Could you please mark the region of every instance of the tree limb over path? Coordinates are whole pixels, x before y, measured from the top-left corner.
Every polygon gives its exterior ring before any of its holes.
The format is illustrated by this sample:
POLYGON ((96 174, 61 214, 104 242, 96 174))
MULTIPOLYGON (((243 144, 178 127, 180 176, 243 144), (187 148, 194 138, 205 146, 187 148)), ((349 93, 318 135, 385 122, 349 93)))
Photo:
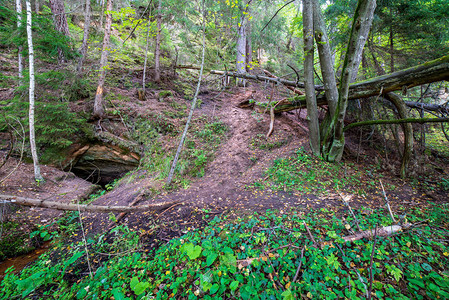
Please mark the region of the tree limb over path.
POLYGON ((13 203, 25 206, 29 206, 45 208, 68 211, 96 212, 100 213, 121 212, 132 212, 153 211, 158 212, 170 207, 175 204, 182 202, 180 201, 176 201, 159 203, 146 205, 134 206, 107 206, 87 204, 80 204, 80 205, 69 203, 65 203, 35 199, 20 197, 9 195, 0 195, 0 199, 3 200, 9 201, 13 203))
MULTIPOLYGON (((399 90, 402 90, 429 83, 441 81, 445 80, 449 80, 449 55, 420 65, 396 72, 355 83, 350 85, 348 99, 351 100, 366 98, 399 90)), ((281 100, 275 111, 276 113, 306 107, 305 96, 297 96, 286 100, 281 100)), ((317 96, 317 105, 327 105, 327 100, 324 94, 317 96)), ((405 103, 410 107, 411 103, 405 103)))
MULTIPOLYGON (((364 98, 399 90, 402 90, 429 83, 441 81, 445 80, 449 80, 449 55, 438 59, 416 66, 389 74, 380 76, 363 81, 351 84, 349 88, 349 100, 364 98)), ((213 70, 209 73, 213 74, 237 77, 261 81, 269 81, 284 84, 282 85, 304 88, 304 83, 292 81, 280 78, 273 78, 266 76, 242 74, 238 74, 234 72, 227 72, 213 70)), ((276 105, 275 113, 284 112, 306 107, 305 96, 296 96, 291 98, 281 100, 277 103, 272 103, 276 105)), ((327 100, 324 94, 320 94, 317 97, 317 105, 327 105, 327 100)), ((442 110, 442 106, 428 105, 424 104, 424 109, 429 108, 434 111, 442 110)), ((417 104, 414 102, 406 102, 406 106, 414 108, 421 108, 421 104, 417 104)), ((315 91, 322 91, 325 89, 321 86, 315 86, 315 91)))

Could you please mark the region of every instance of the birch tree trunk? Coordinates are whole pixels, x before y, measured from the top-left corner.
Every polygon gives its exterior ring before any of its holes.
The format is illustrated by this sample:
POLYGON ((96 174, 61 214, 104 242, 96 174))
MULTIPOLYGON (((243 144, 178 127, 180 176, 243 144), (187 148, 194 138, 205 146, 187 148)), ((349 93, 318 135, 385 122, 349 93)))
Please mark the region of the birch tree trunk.
MULTIPOLYGON (((64 35, 68 37, 70 36, 67 20, 64 7, 64 3, 63 0, 49 0, 50 6, 52 12, 55 25, 57 31, 61 32, 64 35)), ((64 56, 61 49, 58 49, 58 58, 60 63, 64 63, 64 56)))
POLYGON ((26 1, 27 17, 27 38, 28 42, 29 62, 29 76, 30 80, 29 85, 29 122, 30 140, 30 144, 33 162, 34 170, 34 176, 36 181, 42 181, 43 179, 40 170, 37 153, 35 140, 34 115, 34 108, 35 104, 34 102, 35 98, 34 94, 35 88, 34 63, 34 51, 32 37, 32 22, 31 5, 29 0, 26 1))
POLYGON ((303 0, 303 25, 304 47, 304 70, 305 86, 307 109, 307 118, 309 130, 309 140, 312 152, 316 156, 320 156, 320 137, 317 107, 314 84, 314 42, 313 19, 313 4, 311 0, 303 0))
POLYGON ((77 68, 77 72, 78 76, 80 76, 82 72, 82 68, 87 52, 87 45, 89 36, 89 32, 91 19, 91 5, 90 0, 86 0, 85 2, 84 27, 83 42, 80 50, 81 56, 79 60, 77 68))
MULTIPOLYGON (((103 46, 102 52, 100 60, 100 65, 98 85, 96 93, 94 102, 94 106, 93 117, 99 119, 103 118, 105 112, 104 109, 103 104, 104 86, 106 74, 106 69, 108 61, 109 50, 110 42, 110 37, 112 22, 112 15, 109 13, 106 16, 106 22, 104 35, 103 46)), ((113 0, 107 0, 107 4, 106 11, 110 12, 112 9, 113 0)))
MULTIPOLYGON (((240 22, 238 30, 238 35, 236 47, 236 72, 239 74, 245 74, 246 72, 246 23, 247 21, 245 15, 242 10, 242 15, 240 19, 240 22)), ((242 79, 236 78, 236 83, 240 86, 244 86, 245 84, 245 79, 242 79)))
POLYGON ((35 12, 37 15, 40 11, 40 5, 39 0, 35 0, 35 12))
POLYGON ((158 3, 157 25, 157 30, 155 46, 155 74, 154 81, 158 84, 161 80, 160 75, 161 77, 160 70, 160 56, 161 50, 160 52, 161 36, 161 24, 162 22, 161 17, 162 19, 161 12, 161 0, 159 0, 158 3))
MULTIPOLYGON (((19 46, 18 51, 18 73, 20 85, 22 83, 23 73, 23 67, 22 46, 19 46)), ((18 30, 21 26, 22 20, 22 5, 21 0, 16 0, 16 4, 17 20, 17 26, 18 30)))

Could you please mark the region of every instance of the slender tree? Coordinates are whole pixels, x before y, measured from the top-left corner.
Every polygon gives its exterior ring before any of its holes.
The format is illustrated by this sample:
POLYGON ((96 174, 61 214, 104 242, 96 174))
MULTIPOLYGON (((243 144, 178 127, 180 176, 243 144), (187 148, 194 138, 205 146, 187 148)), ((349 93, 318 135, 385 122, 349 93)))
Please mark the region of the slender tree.
MULTIPOLYGON (((20 82, 23 77, 23 63, 22 50, 22 46, 19 46, 18 49, 18 71, 19 80, 20 82)), ((16 4, 17 20, 17 28, 20 29, 22 21, 22 5, 21 0, 16 0, 16 4)))
POLYGON ((81 56, 80 56, 77 68, 77 74, 81 76, 82 68, 87 52, 87 44, 89 36, 90 23, 91 19, 91 9, 90 0, 86 0, 85 3, 85 10, 84 17, 85 15, 84 22, 84 29, 83 40, 82 45, 80 51, 81 56))
POLYGON ((35 84, 34 67, 34 53, 32 35, 32 22, 31 5, 29 0, 26 0, 27 18, 27 38, 28 42, 29 64, 29 122, 30 140, 30 144, 33 162, 34 168, 34 175, 36 181, 42 181, 43 179, 40 170, 37 153, 35 140, 34 115, 35 102, 34 101, 35 84))
POLYGON ((307 118, 309 130, 309 139, 312 151, 314 155, 319 156, 320 154, 320 137, 318 115, 314 84, 314 42, 313 19, 313 4, 312 0, 303 0, 303 25, 304 47, 304 69, 305 87, 307 107, 307 118))
POLYGON ((161 79, 160 60, 161 53, 160 49, 161 45, 161 29, 162 21, 161 8, 162 10, 161 0, 158 1, 157 15, 156 20, 157 18, 157 31, 155 39, 156 39, 155 44, 155 55, 154 53, 155 59, 155 71, 154 82, 159 83, 161 79))
POLYGON ((342 156, 344 148, 344 120, 348 103, 349 86, 352 80, 352 74, 355 69, 355 66, 358 61, 356 56, 360 47, 362 50, 367 39, 360 36, 363 32, 363 23, 368 22, 369 18, 372 13, 371 10, 375 9, 376 5, 376 0, 359 0, 357 6, 354 16, 348 45, 343 66, 338 93, 338 101, 335 114, 331 116, 331 121, 329 125, 329 129, 323 139, 323 149, 325 158, 329 161, 339 161, 342 156))
MULTIPOLYGON (((239 74, 246 74, 247 39, 247 9, 249 7, 249 3, 245 5, 245 1, 244 3, 245 7, 240 9, 241 11, 241 15, 239 24, 238 29, 238 34, 236 46, 236 72, 239 74)), ((236 80, 238 85, 244 85, 246 80, 237 78, 236 80)))
POLYGON ((106 11, 107 9, 106 22, 103 43, 103 47, 101 56, 100 61, 99 80, 94 102, 94 106, 93 117, 101 119, 104 115, 103 99, 104 91, 104 86, 106 74, 106 69, 108 60, 110 41, 110 37, 112 22, 112 17, 111 12, 112 8, 113 0, 107 0, 107 4, 106 11))

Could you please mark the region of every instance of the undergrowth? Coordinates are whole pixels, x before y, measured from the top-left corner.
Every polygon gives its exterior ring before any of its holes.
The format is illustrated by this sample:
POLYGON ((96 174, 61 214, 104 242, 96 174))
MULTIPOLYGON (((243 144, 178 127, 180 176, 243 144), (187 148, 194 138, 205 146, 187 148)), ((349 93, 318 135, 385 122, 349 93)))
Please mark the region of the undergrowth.
POLYGON ((366 189, 374 189, 377 184, 374 179, 367 182, 361 182, 362 171, 353 166, 344 165, 343 163, 329 163, 321 159, 310 154, 302 148, 299 148, 293 156, 275 159, 272 165, 266 171, 266 180, 255 181, 254 186, 258 188, 291 191, 296 191, 302 193, 307 193, 326 194, 330 191, 349 190, 362 195, 366 194, 366 189))
MULTIPOLYGON (((448 215, 449 209, 447 205, 416 209, 406 215, 411 227, 390 237, 378 237, 345 243, 341 237, 352 234, 351 225, 354 221, 349 215, 345 216, 323 209, 306 213, 292 211, 288 213, 268 211, 264 214, 254 214, 236 220, 214 217, 204 229, 190 232, 163 245, 151 253, 139 250, 144 242, 139 239, 139 234, 124 226, 117 227, 114 231, 88 240, 89 254, 92 262, 105 252, 110 259, 95 265, 91 278, 87 269, 85 248, 81 243, 61 246, 49 254, 43 255, 35 264, 16 275, 10 269, 1 284, 0 295, 4 299, 13 297, 73 299, 166 299, 170 298, 195 299, 227 299, 231 298, 252 299, 339 298, 362 299, 370 292, 374 298, 391 299, 449 298, 448 246, 447 241, 449 222, 448 215)), ((393 224, 384 210, 355 212, 361 228, 365 230, 393 224)))

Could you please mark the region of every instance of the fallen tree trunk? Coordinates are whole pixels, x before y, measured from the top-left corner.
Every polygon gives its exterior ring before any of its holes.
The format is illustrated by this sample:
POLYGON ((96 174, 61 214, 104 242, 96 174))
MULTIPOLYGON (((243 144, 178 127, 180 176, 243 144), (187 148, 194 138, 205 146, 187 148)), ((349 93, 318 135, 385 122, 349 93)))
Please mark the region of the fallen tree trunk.
POLYGON ((176 69, 191 69, 200 70, 201 68, 200 66, 192 65, 177 65, 173 67, 176 69))
MULTIPOLYGON (((352 100, 371 97, 390 92, 400 90, 405 90, 417 86, 438 81, 449 80, 449 55, 444 57, 410 68, 356 83, 350 84, 348 99, 352 100)), ((295 96, 294 98, 281 100, 275 111, 277 113, 306 107, 305 96, 295 96)), ((327 105, 327 100, 324 94, 317 96, 317 105, 327 105)), ((417 108, 417 104, 413 102, 408 102, 406 106, 417 108)), ((432 107, 435 109, 442 109, 444 106, 432 107)))
POLYGON ((161 211, 175 204, 181 201, 176 201, 159 203, 146 205, 134 206, 133 207, 127 206, 107 206, 87 204, 79 204, 65 203, 35 199, 20 197, 9 195, 0 195, 0 199, 8 201, 19 205, 37 207, 68 211, 96 212, 102 213, 119 212, 125 212, 152 211, 161 211))
MULTIPOLYGON (((278 77, 272 78, 274 77, 260 76, 262 75, 241 74, 234 72, 219 71, 215 70, 211 70, 210 73, 213 74, 220 75, 224 75, 234 77, 254 80, 259 81, 267 81, 271 82, 280 83, 286 86, 296 87, 303 88, 305 87, 304 83, 283 79, 278 77)), ((320 91, 324 90, 324 88, 323 87, 319 85, 315 85, 315 90, 320 91)))
MULTIPOLYGON (((449 80, 449 55, 411 68, 380 76, 350 85, 348 99, 353 100, 363 98, 367 98, 394 91, 403 90, 424 84, 446 80, 449 80)), ((278 82, 287 86, 304 88, 304 83, 258 75, 240 74, 233 72, 218 71, 212 70, 210 74, 224 75, 262 81, 278 82)), ((275 113, 284 112, 306 107, 305 96, 299 95, 291 98, 280 100, 276 106, 275 113)), ((418 102, 406 102, 407 107, 419 109, 423 108, 430 111, 439 111, 447 113, 449 109, 445 105, 429 104, 422 104, 418 102)), ((317 106, 327 105, 327 100, 324 94, 317 95, 317 106)), ((315 85, 315 91, 323 91, 324 87, 315 85)))

